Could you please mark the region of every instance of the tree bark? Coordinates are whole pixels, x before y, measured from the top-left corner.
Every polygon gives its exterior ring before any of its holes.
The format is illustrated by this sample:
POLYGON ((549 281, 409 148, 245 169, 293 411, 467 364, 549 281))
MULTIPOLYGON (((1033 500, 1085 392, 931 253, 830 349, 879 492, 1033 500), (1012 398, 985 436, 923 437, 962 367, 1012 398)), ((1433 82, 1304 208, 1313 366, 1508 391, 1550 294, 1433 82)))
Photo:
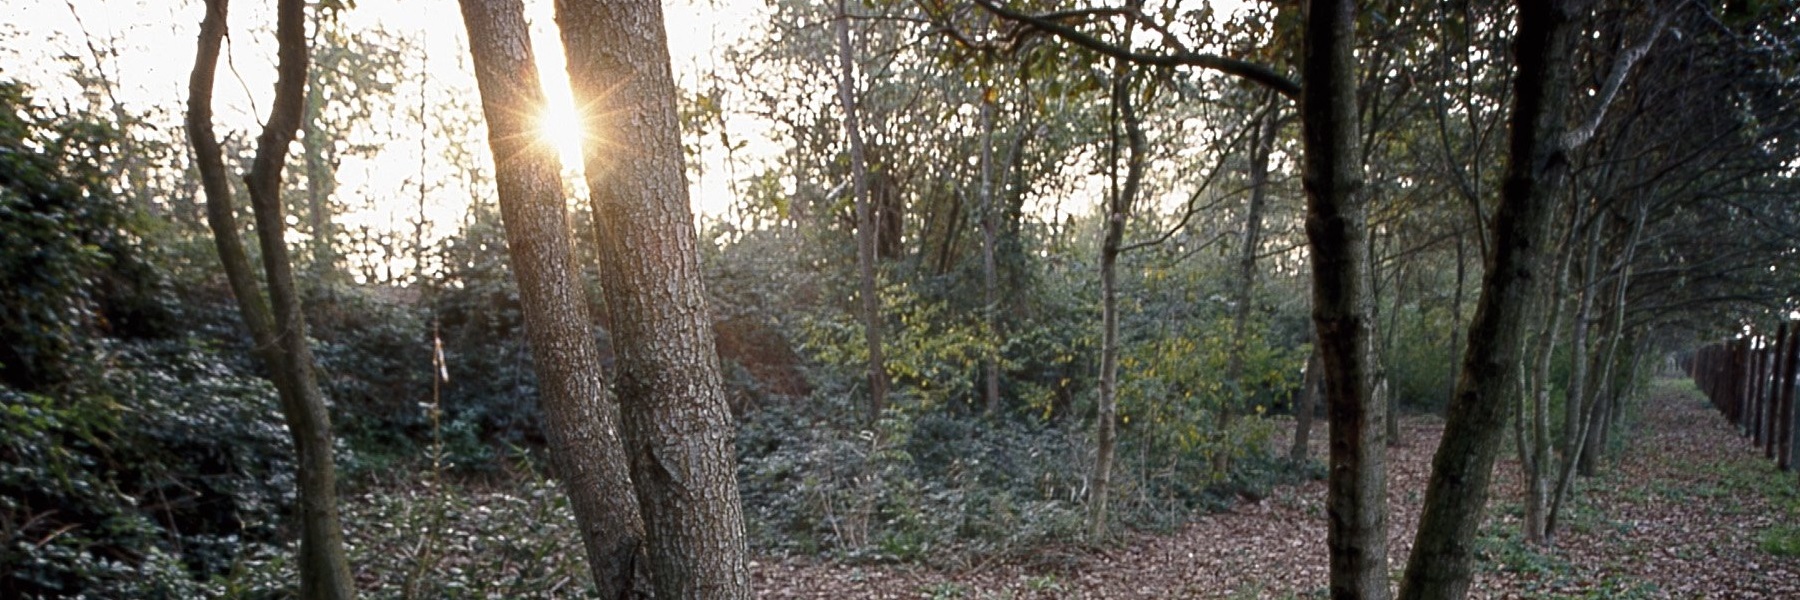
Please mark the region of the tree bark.
POLYGON ((329 416, 313 370, 313 362, 285 240, 280 189, 287 150, 298 130, 304 99, 307 64, 304 1, 281 0, 276 7, 278 51, 276 97, 258 143, 251 170, 246 177, 271 304, 264 304, 238 231, 220 146, 212 129, 211 99, 217 62, 227 26, 227 0, 210 0, 202 24, 195 67, 191 75, 187 127, 206 195, 208 219, 228 279, 255 344, 255 352, 270 370, 297 455, 297 515, 301 539, 298 563, 301 597, 310 600, 346 600, 354 597, 354 582, 346 559, 337 500, 329 416))
POLYGON ((587 181, 599 235, 600 272, 617 356, 616 392, 621 404, 632 474, 646 527, 652 583, 660 600, 751 598, 744 524, 736 477, 735 427, 726 399, 701 272, 684 165, 667 38, 661 4, 655 0, 559 0, 558 16, 576 100, 594 115, 584 149, 587 181))
POLYGON ((851 41, 847 0, 838 0, 838 16, 834 24, 838 45, 840 76, 838 83, 838 98, 844 113, 844 123, 850 159, 855 208, 857 216, 858 271, 868 357, 867 376, 870 392, 868 423, 875 423, 885 408, 889 382, 885 367, 880 303, 876 269, 878 232, 877 217, 870 195, 870 183, 855 96, 856 74, 851 41))
POLYGON ((1572 84, 1574 22, 1586 8, 1570 0, 1519 3, 1514 47, 1516 68, 1508 171, 1494 225, 1494 245, 1484 277, 1483 290, 1469 330, 1470 345, 1463 359, 1461 376, 1427 486, 1421 520, 1401 586, 1401 600, 1453 599, 1465 597, 1470 583, 1475 534, 1481 522, 1510 400, 1517 394, 1519 359, 1533 295, 1549 274, 1542 265, 1551 246, 1550 217, 1568 174, 1567 146, 1561 145, 1572 84))
POLYGON ((1323 364, 1330 426, 1327 502, 1330 594, 1335 599, 1383 600, 1388 597, 1385 456, 1382 407, 1371 395, 1369 366, 1371 331, 1366 303, 1368 278, 1366 226, 1354 65, 1356 3, 1352 0, 1309 0, 1304 38, 1302 110, 1304 153, 1303 181, 1309 203, 1306 229, 1312 262, 1314 323, 1323 364))
POLYGON ((636 576, 645 543, 645 531, 619 431, 619 407, 606 399, 600 356, 586 309, 566 219, 560 166, 555 149, 541 139, 535 122, 544 105, 521 0, 460 0, 495 163, 495 178, 512 270, 517 281, 527 337, 542 390, 541 401, 554 464, 577 519, 592 575, 602 598, 632 598, 640 586, 636 576))

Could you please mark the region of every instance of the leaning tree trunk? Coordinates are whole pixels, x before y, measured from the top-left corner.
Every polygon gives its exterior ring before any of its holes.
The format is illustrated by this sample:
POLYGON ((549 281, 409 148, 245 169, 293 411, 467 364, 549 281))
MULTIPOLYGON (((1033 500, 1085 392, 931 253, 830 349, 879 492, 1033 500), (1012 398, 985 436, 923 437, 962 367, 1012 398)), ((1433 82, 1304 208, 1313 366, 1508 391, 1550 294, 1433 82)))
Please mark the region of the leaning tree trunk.
POLYGON ((541 401, 554 465, 571 503, 599 594, 608 599, 630 598, 642 586, 636 577, 645 542, 645 533, 619 431, 618 407, 606 399, 599 352, 585 305, 565 214, 560 167, 555 150, 540 138, 534 123, 544 104, 520 0, 460 0, 495 162, 495 176, 510 260, 517 281, 527 337, 542 390, 541 401))
POLYGON ((1304 38, 1302 110, 1304 153, 1304 184, 1308 200, 1307 234, 1312 262, 1314 324, 1324 369, 1329 422, 1329 469, 1327 499, 1330 592, 1335 599, 1382 600, 1388 597, 1385 455, 1382 406, 1372 397, 1369 381, 1371 330, 1366 303, 1368 278, 1366 226, 1354 65, 1355 0, 1309 0, 1304 38))
POLYGON ((599 236, 600 273, 617 357, 617 395, 621 404, 634 482, 646 525, 651 575, 657 597, 665 600, 750 598, 751 594, 744 526, 736 477, 735 426, 727 404, 701 272, 689 196, 663 12, 657 0, 559 0, 558 17, 577 103, 605 119, 594 119, 584 150, 586 174, 599 236))
MULTIPOLYGON (((1604 351, 1596 357, 1601 367, 1592 398, 1589 425, 1583 432, 1583 440, 1576 461, 1576 473, 1584 478, 1597 475, 1605 444, 1604 439, 1613 406, 1620 400, 1619 368, 1620 347, 1629 345, 1630 340, 1621 333, 1616 332, 1609 335, 1603 344, 1604 351)), ((1608 310, 1610 318, 1623 320, 1623 307, 1615 307, 1608 310)))
POLYGON ((1578 472, 1583 476, 1594 476, 1597 472, 1615 405, 1623 400, 1624 390, 1617 381, 1619 350, 1621 345, 1635 346, 1635 338, 1627 335, 1624 328, 1632 266, 1647 215, 1645 211, 1639 210, 1622 242, 1623 248, 1615 265, 1611 291, 1613 292, 1608 310, 1611 321, 1603 357, 1605 368, 1601 381, 1608 385, 1609 393, 1593 395, 1594 425, 1583 432, 1583 440, 1578 457, 1578 472))
POLYGON ((1613 400, 1608 403, 1609 410, 1603 424, 1599 438, 1600 448, 1610 448, 1610 444, 1616 431, 1623 427, 1622 421, 1627 404, 1640 392, 1637 385, 1643 358, 1647 351, 1644 339, 1645 331, 1641 328, 1634 328, 1627 336, 1626 353, 1618 357, 1620 369, 1615 377, 1613 400))
POLYGON ((256 346, 254 351, 271 373, 297 455, 297 514, 301 539, 298 563, 301 597, 308 600, 340 600, 354 598, 354 582, 346 559, 336 493, 329 415, 313 369, 313 361, 286 243, 280 189, 287 150, 298 130, 303 106, 307 65, 304 1, 282 0, 277 5, 278 70, 275 101, 258 142, 250 173, 246 177, 270 300, 265 306, 237 227, 221 150, 212 128, 211 102, 216 66, 227 25, 227 0, 210 0, 201 28, 196 64, 191 75, 187 127, 206 195, 208 220, 230 285, 256 346))
POLYGON ((1529 432, 1520 439, 1521 452, 1530 458, 1522 462, 1522 470, 1527 482, 1523 528, 1526 541, 1535 544, 1546 544, 1547 520, 1549 505, 1549 468, 1552 456, 1550 408, 1551 383, 1549 379, 1553 354, 1559 331, 1561 294, 1556 292, 1546 305, 1543 326, 1538 330, 1534 353, 1532 385, 1519 419, 1529 419, 1529 432))
POLYGON ((1585 244, 1586 257, 1581 264, 1582 280, 1577 308, 1573 317, 1570 355, 1571 373, 1566 395, 1562 447, 1565 456, 1572 456, 1580 441, 1583 410, 1590 401, 1586 394, 1590 375, 1589 357, 1591 350, 1589 339, 1593 327, 1591 323, 1597 291, 1597 272, 1599 267, 1600 229, 1598 209, 1596 205, 1596 214, 1590 216, 1585 244))
POLYGON ((1574 231, 1571 229, 1556 259, 1554 283, 1540 294, 1549 296, 1539 317, 1541 322, 1534 348, 1530 395, 1526 402, 1529 410, 1521 412, 1520 419, 1530 418, 1528 443, 1521 441, 1521 451, 1531 458, 1522 465, 1527 484, 1525 504, 1524 537, 1530 543, 1543 545, 1548 543, 1547 524, 1549 509, 1550 485, 1549 477, 1553 448, 1550 416, 1553 356, 1561 329, 1561 322, 1569 280, 1574 231))
POLYGON ((1452 599, 1465 597, 1470 582, 1475 533, 1480 525, 1511 399, 1518 393, 1518 370, 1533 294, 1547 277, 1544 258, 1552 247, 1550 218, 1568 173, 1567 148, 1564 144, 1566 105, 1572 86, 1574 22, 1582 10, 1569 0, 1519 3, 1514 49, 1516 62, 1509 163, 1500 207, 1495 217, 1493 246, 1461 368, 1462 372, 1425 494, 1421 520, 1400 589, 1401 600, 1452 599))
POLYGON ((1599 376, 1590 381, 1584 394, 1588 399, 1581 412, 1571 445, 1566 449, 1562 470, 1551 498, 1546 532, 1549 539, 1554 540, 1562 508, 1569 495, 1575 475, 1590 476, 1596 472, 1601 443, 1597 438, 1604 429, 1602 422, 1610 412, 1607 404, 1611 396, 1617 349, 1623 341, 1627 294, 1632 262, 1642 223, 1640 218, 1623 243, 1623 250, 1616 263, 1610 289, 1613 295, 1605 315, 1611 323, 1601 340, 1605 349, 1590 360, 1589 372, 1600 370, 1599 376))
POLYGON ((868 423, 875 423, 886 406, 889 381, 885 368, 882 325, 876 268, 878 232, 877 228, 878 218, 870 196, 870 184, 855 94, 855 68, 850 32, 847 0, 839 0, 837 17, 834 27, 837 39, 839 64, 838 99, 844 112, 844 123, 849 153, 857 226, 858 264, 861 301, 868 358, 867 379, 870 389, 868 423))
POLYGON ((1616 379, 1618 349, 1625 341, 1615 336, 1609 336, 1601 342, 1601 351, 1595 354, 1594 361, 1598 367, 1589 398, 1587 422, 1581 433, 1582 439, 1574 460, 1576 474, 1582 477, 1592 477, 1597 474, 1603 446, 1600 439, 1606 426, 1606 422, 1617 393, 1616 379))
POLYGON ((1116 447, 1117 374, 1120 351, 1116 267, 1121 250, 1125 227, 1141 182, 1143 167, 1143 150, 1146 140, 1131 100, 1131 88, 1134 72, 1128 63, 1118 61, 1112 92, 1114 119, 1110 162, 1116 182, 1119 125, 1122 121, 1126 136, 1126 174, 1123 185, 1115 185, 1107 200, 1100 258, 1102 329, 1100 388, 1096 419, 1096 455, 1089 499, 1089 533, 1094 538, 1103 538, 1108 532, 1108 502, 1111 491, 1111 477, 1116 447))

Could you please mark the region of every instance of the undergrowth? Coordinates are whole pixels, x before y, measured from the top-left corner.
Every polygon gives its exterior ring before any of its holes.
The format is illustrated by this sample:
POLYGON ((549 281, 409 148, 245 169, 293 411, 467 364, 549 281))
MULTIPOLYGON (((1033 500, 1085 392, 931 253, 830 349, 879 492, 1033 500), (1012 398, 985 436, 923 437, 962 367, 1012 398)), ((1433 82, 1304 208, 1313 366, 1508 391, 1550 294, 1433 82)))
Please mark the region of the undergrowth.
MULTIPOLYGON (((1031 423, 933 413, 916 417, 892 410, 871 430, 856 430, 820 422, 808 415, 830 413, 777 405, 747 416, 739 436, 739 479, 752 549, 769 554, 829 555, 852 561, 897 562, 921 561, 948 566, 964 565, 975 557, 1012 554, 1053 541, 1093 541, 1082 539, 1091 442, 1084 432, 1031 423)), ((1198 513, 1227 508, 1240 497, 1266 497, 1276 485, 1323 476, 1317 464, 1295 465, 1264 452, 1250 452, 1233 463, 1229 478, 1214 480, 1204 460, 1161 457, 1146 461, 1128 437, 1122 441, 1115 473, 1115 520, 1127 528, 1167 530, 1198 513)))

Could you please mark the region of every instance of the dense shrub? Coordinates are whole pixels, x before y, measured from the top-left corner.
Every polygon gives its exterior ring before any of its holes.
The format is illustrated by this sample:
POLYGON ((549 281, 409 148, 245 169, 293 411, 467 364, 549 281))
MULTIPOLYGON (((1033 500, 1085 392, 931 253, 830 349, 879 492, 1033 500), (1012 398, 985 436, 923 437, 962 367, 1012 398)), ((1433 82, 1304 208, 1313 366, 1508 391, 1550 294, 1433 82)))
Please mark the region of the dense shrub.
POLYGON ((148 224, 112 193, 111 182, 103 168, 111 159, 119 133, 107 121, 80 114, 56 114, 34 103, 22 84, 0 81, 0 283, 0 382, 22 389, 41 389, 65 383, 74 366, 71 361, 88 350, 80 347, 97 331, 131 334, 167 324, 166 310, 152 299, 167 286, 160 274, 143 259, 138 249, 148 224))
POLYGON ((373 584, 367 598, 485 599, 490 598, 588 598, 593 592, 576 522, 562 490, 527 467, 520 478, 495 489, 423 480, 406 480, 347 499, 344 505, 350 559, 361 580, 373 584))
POLYGON ((107 345, 94 362, 93 387, 64 391, 53 397, 0 387, 0 465, 0 534, 4 535, 5 564, 21 565, 0 581, 0 596, 88 594, 97 597, 182 598, 197 596, 201 583, 230 574, 244 554, 268 550, 282 535, 282 509, 293 501, 294 488, 288 438, 270 385, 221 367, 205 344, 192 339, 107 345))
POLYGON ((1067 468, 1081 453, 1079 442, 1056 430, 1005 426, 994 429, 981 422, 935 414, 915 420, 893 411, 874 430, 856 431, 818 426, 800 410, 776 408, 754 414, 740 433, 740 482, 752 543, 766 552, 810 554, 827 551, 846 557, 873 560, 955 560, 976 553, 1006 552, 1031 543, 1071 535, 1080 525, 1080 472, 1067 468))
MULTIPOLYGON (((835 426, 816 417, 844 407, 817 396, 797 404, 774 407, 748 415, 739 435, 739 478, 752 545, 765 553, 829 554, 861 560, 923 560, 952 564, 978 555, 1007 554, 1048 542, 1074 540, 1082 531, 1092 441, 1082 430, 1052 427, 1028 420, 987 420, 937 411, 916 416, 890 409, 874 429, 860 430, 835 426)), ((1207 462, 1197 453, 1168 456, 1143 453, 1150 441, 1127 431, 1115 470, 1117 518, 1130 527, 1159 528, 1179 524, 1199 510, 1222 509, 1239 496, 1262 497, 1275 485, 1321 475, 1313 465, 1294 465, 1263 450, 1243 451, 1226 479, 1212 479, 1207 462), (1185 461, 1190 466, 1172 471, 1170 465, 1185 461)), ((1246 448, 1260 448, 1270 433, 1270 422, 1248 417, 1240 421, 1246 448)))

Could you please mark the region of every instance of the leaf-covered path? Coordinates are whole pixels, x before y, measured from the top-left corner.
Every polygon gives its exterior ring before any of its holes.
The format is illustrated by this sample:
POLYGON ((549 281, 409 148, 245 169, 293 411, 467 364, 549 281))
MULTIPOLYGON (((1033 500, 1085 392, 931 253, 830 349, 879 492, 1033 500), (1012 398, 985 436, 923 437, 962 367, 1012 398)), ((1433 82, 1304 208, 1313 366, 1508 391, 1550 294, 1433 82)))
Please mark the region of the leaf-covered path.
MULTIPOLYGON (((1630 444, 1610 460, 1603 477, 1584 482, 1558 549, 1540 552, 1518 541, 1521 488, 1515 456, 1510 450, 1497 467, 1497 487, 1481 542, 1483 559, 1471 596, 1479 598, 1800 598, 1800 556, 1778 556, 1764 550, 1775 536, 1800 537, 1800 492, 1793 473, 1780 474, 1684 381, 1659 381, 1633 422, 1630 444)), ((1326 578, 1322 481, 1278 489, 1261 501, 1241 503, 1230 512, 1205 516, 1170 534, 1140 534, 1100 549, 1056 548, 973 568, 948 571, 915 566, 851 565, 800 559, 757 560, 752 575, 762 598, 1323 598, 1326 578)), ((1406 420, 1401 445, 1390 449, 1390 550, 1395 570, 1402 566, 1416 524, 1422 491, 1443 422, 1431 416, 1406 420)))

